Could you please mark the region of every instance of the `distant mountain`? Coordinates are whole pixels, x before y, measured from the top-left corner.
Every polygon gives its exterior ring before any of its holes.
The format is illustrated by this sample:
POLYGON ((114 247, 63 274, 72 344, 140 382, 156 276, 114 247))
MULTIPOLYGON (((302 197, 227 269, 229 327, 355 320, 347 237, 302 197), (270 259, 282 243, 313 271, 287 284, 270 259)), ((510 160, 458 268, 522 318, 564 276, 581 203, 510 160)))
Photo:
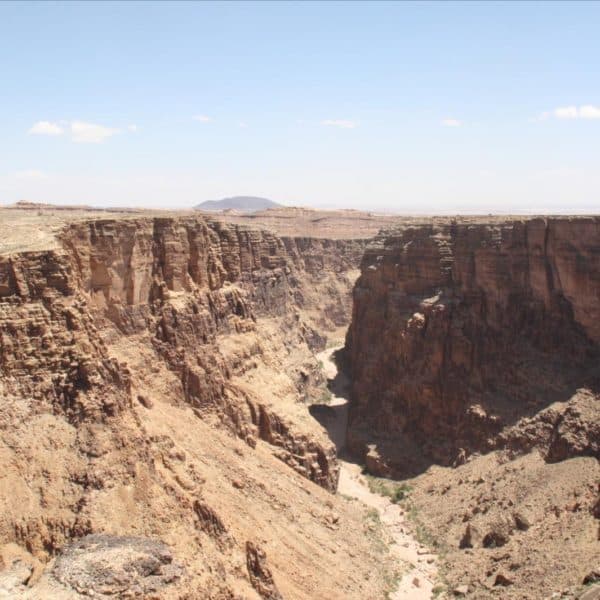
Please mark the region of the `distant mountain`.
POLYGON ((207 201, 200 203, 193 208, 208 211, 237 210, 242 211, 251 212, 274 208, 283 207, 280 204, 265 198, 249 196, 234 196, 236 197, 225 198, 221 200, 207 201))

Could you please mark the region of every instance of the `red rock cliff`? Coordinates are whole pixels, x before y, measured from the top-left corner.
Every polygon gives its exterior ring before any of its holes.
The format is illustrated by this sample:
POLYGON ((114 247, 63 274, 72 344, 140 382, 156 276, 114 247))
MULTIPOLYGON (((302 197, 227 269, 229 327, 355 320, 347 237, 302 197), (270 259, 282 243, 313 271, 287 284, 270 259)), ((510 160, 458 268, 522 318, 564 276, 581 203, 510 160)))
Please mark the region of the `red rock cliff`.
POLYGON ((598 455, 600 434, 598 422, 598 359, 600 347, 600 218, 544 218, 493 225, 454 224, 411 227, 381 233, 364 255, 361 275, 355 287, 352 322, 347 339, 347 354, 352 370, 352 397, 348 438, 354 449, 367 453, 370 444, 378 444, 380 471, 417 469, 422 457, 443 463, 462 460, 469 453, 505 446, 518 450, 540 445, 550 461, 578 454, 598 455))
POLYGON ((257 436, 280 448, 279 457, 304 475, 331 490, 336 488, 338 472, 333 446, 326 440, 305 435, 251 389, 240 378, 263 361, 271 348, 285 355, 298 346, 304 347, 304 363, 287 370, 300 396, 308 391, 317 369, 311 362, 309 349, 322 346, 324 341, 311 324, 310 309, 322 310, 318 287, 334 287, 336 294, 330 294, 331 326, 347 318, 349 281, 345 272, 358 265, 361 243, 293 238, 282 239, 269 232, 196 217, 94 221, 69 227, 62 239, 72 258, 78 287, 91 300, 96 320, 104 324, 106 341, 122 336, 149 335, 149 343, 181 381, 183 398, 202 414, 214 414, 251 445, 257 436), (267 323, 276 322, 277 335, 267 335, 267 323), (237 344, 234 357, 224 350, 229 345, 237 344))

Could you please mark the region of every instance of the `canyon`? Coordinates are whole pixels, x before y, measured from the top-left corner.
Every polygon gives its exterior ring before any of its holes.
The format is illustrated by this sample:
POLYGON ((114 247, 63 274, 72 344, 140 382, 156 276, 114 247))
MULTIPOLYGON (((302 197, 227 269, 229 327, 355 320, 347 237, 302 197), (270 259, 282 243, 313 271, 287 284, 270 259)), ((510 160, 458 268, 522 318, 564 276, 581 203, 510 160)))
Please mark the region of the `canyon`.
POLYGON ((30 205, 0 211, 0 598, 48 598, 123 597, 237 599, 423 598, 464 595, 475 598, 578 597, 593 590, 599 554, 600 408, 600 218, 389 218, 356 211, 271 210, 247 215, 188 212, 72 210, 30 205), (347 378, 348 430, 336 420, 341 377, 347 378))
POLYGON ((363 239, 337 240, 285 237, 200 216, 117 214, 36 215, 37 209, 6 215, 25 228, 2 238, 11 249, 0 257, 1 481, 0 527, 4 570, 0 587, 8 597, 83 597, 99 594, 176 598, 381 597, 388 587, 389 564, 377 528, 368 521, 365 509, 335 496, 339 470, 333 445, 306 409, 306 397, 322 394, 321 373, 313 351, 325 347, 324 333, 347 322, 351 302, 348 292, 364 246, 363 239), (76 574, 87 563, 90 576, 82 584, 76 574), (35 247, 13 248, 31 238, 35 247), (148 547, 157 537, 165 547, 148 547), (119 569, 106 569, 107 556, 119 569))
POLYGON ((410 502, 431 542, 447 559, 446 577, 451 589, 468 590, 471 597, 529 598, 578 597, 579 592, 567 586, 593 580, 600 553, 597 505, 600 500, 600 336, 600 219, 595 217, 518 220, 474 225, 460 222, 396 228, 381 232, 366 250, 354 295, 353 315, 343 354, 353 376, 347 442, 374 475, 408 480, 413 489, 410 502))

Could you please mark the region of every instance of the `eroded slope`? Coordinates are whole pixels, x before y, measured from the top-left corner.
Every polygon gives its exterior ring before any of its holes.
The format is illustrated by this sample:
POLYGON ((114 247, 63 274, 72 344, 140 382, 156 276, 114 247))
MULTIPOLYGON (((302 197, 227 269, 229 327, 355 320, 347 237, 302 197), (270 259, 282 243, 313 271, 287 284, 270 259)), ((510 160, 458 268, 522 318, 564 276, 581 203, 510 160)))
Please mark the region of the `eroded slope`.
POLYGON ((361 509, 333 496, 338 474, 334 448, 301 401, 318 383, 318 366, 312 351, 326 342, 313 328, 319 287, 339 289, 340 306, 333 295, 331 314, 321 323, 332 328, 349 305, 342 292, 350 286, 350 270, 356 267, 356 243, 280 239, 272 234, 197 217, 89 221, 71 225, 62 234, 62 248, 0 257, 0 426, 2 430, 0 449, 0 533, 4 566, 0 586, 15 597, 76 597, 113 586, 111 594, 160 584, 159 598, 350 598, 379 597, 384 593, 386 565, 361 509), (73 556, 89 551, 89 561, 110 551, 126 571, 134 560, 137 575, 131 583, 94 579, 86 590, 71 586, 68 573, 78 567, 52 566, 55 555, 73 556), (139 538, 161 539, 173 554, 168 558, 158 546, 141 555, 139 538), (73 539, 88 540, 72 551, 67 549, 73 539), (142 565, 154 561, 159 578, 142 565), (84 537, 101 532, 114 538, 84 537))

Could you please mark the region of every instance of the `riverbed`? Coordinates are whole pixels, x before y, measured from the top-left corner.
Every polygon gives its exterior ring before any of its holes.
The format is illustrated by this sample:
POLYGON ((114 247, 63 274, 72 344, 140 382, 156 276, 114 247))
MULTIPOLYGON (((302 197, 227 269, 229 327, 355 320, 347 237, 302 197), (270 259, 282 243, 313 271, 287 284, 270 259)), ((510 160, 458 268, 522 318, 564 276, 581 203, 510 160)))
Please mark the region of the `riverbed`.
POLYGON ((382 525, 388 533, 391 541, 389 550, 393 558, 398 561, 398 572, 403 573, 395 590, 388 596, 392 600, 423 600, 433 598, 432 592, 437 578, 436 556, 413 536, 406 513, 400 505, 394 503, 386 496, 372 492, 369 488, 368 482, 362 473, 362 465, 351 461, 344 452, 348 417, 349 383, 343 373, 339 373, 334 357, 336 352, 342 346, 336 346, 325 350, 317 355, 317 359, 321 361, 323 371, 328 381, 331 397, 324 412, 326 416, 321 421, 337 449, 340 467, 338 494, 356 499, 368 507, 377 510, 382 525))

